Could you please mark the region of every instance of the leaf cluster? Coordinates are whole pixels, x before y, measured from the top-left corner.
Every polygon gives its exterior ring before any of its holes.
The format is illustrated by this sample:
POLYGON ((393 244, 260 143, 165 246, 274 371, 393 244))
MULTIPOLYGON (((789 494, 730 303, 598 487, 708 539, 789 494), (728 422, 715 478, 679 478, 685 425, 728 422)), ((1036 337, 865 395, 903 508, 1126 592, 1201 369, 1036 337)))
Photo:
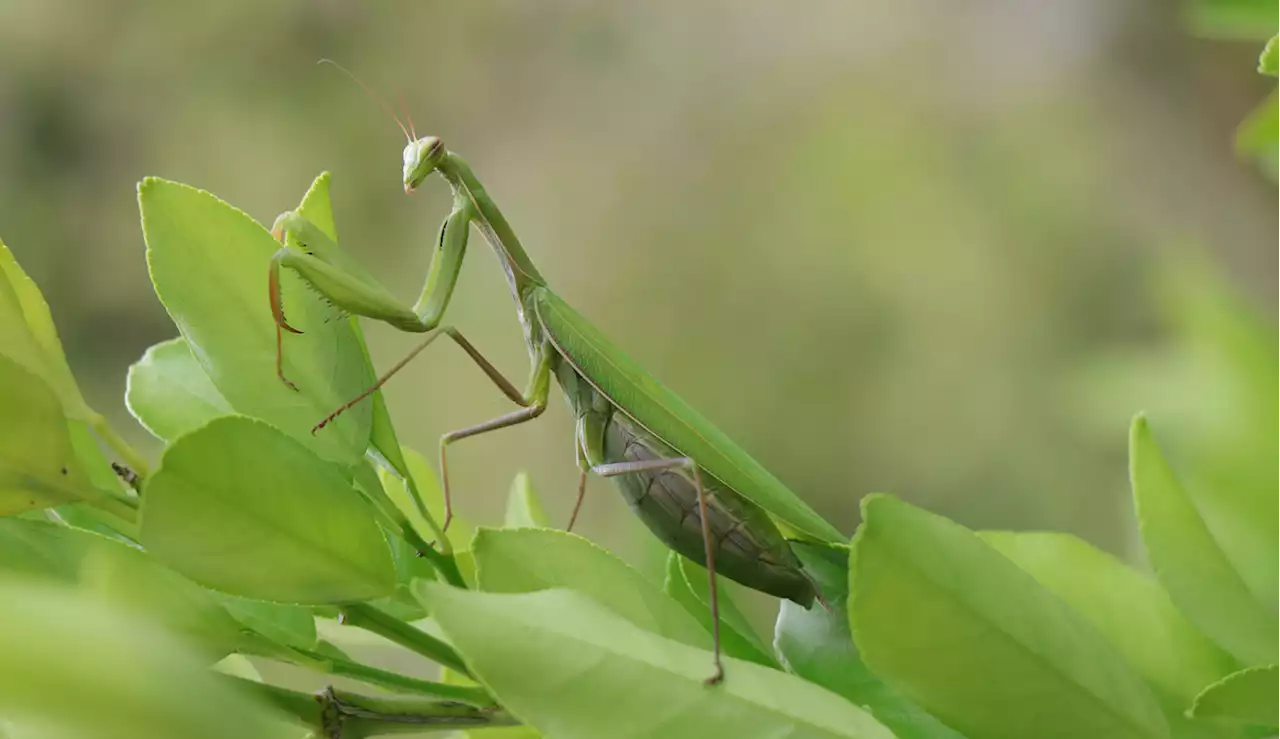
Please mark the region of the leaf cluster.
MULTIPOLYGON (((552 529, 528 477, 515 478, 501 529, 456 520, 446 536, 437 523, 442 505, 435 471, 420 455, 399 445, 388 407, 377 393, 319 434, 311 425, 371 385, 374 375, 358 325, 285 276, 286 315, 305 334, 291 338, 283 369, 299 390, 281 384, 275 364, 277 335, 267 301, 267 263, 279 245, 262 225, 206 192, 149 178, 138 193, 151 279, 180 336, 152 347, 130 370, 126 403, 139 422, 166 445, 152 469, 81 398, 41 295, 5 249, 0 250, 0 578, 0 714, 12 721, 11 735, 125 736, 365 736, 446 728, 480 737, 845 737, 923 739, 1054 737, 1253 737, 1277 729, 1277 516, 1275 488, 1206 485, 1169 462, 1143 416, 1134 420, 1129 439, 1130 475, 1139 530, 1154 575, 1139 571, 1069 534, 976 531, 883 494, 864 498, 862 523, 847 544, 794 543, 826 602, 809 610, 783 601, 768 639, 726 599, 720 600, 727 680, 709 688, 711 629, 706 572, 672 552, 659 583, 582 537, 552 529), (351 657, 365 634, 440 667, 437 679, 424 679, 351 657), (292 664, 334 686, 313 697, 262 678, 257 669, 267 662, 292 664)), ((1276 375, 1274 335, 1229 322, 1223 356, 1251 377, 1276 375)), ((304 196, 299 211, 337 240, 324 174, 304 196)), ((1275 420, 1239 431, 1256 441, 1244 455, 1274 455, 1275 420)))

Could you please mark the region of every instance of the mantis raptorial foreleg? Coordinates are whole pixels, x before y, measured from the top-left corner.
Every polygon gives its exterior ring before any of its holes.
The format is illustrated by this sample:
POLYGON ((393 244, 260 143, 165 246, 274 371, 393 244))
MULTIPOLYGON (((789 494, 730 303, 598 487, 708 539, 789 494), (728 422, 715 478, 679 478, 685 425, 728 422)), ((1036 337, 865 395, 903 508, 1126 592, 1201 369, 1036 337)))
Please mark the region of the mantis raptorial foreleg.
POLYGON ((454 209, 442 224, 422 295, 413 307, 402 303, 361 270, 352 266, 335 244, 323 231, 296 213, 288 212, 278 217, 271 232, 285 245, 269 261, 269 294, 277 335, 276 369, 279 379, 290 388, 297 389, 283 372, 283 332, 304 333, 289 324, 284 313, 280 277, 281 267, 293 270, 317 292, 346 312, 382 321, 404 331, 430 334, 407 355, 384 373, 365 391, 340 406, 313 427, 312 433, 318 432, 347 410, 370 396, 442 335, 447 335, 464 351, 506 397, 523 409, 486 423, 444 434, 439 447, 445 515, 442 527, 446 531, 452 519, 452 498, 447 471, 446 446, 455 441, 536 418, 546 408, 547 384, 546 360, 535 363, 528 389, 522 393, 454 326, 438 326, 450 300, 462 262, 475 209, 466 198, 456 198, 454 209))
MULTIPOLYGON (((280 272, 282 267, 292 270, 316 291, 336 306, 349 313, 381 321, 407 332, 424 333, 435 330, 439 325, 452 295, 467 246, 472 210, 468 202, 460 201, 441 226, 422 295, 414 306, 408 306, 398 300, 342 252, 327 234, 297 213, 287 212, 276 219, 271 232, 285 245, 273 255, 269 265, 269 294, 273 316, 277 329, 277 372, 282 383, 294 387, 284 374, 282 332, 303 333, 289 324, 284 312, 280 272)), ((453 336, 473 358, 477 356, 465 341, 453 336)))

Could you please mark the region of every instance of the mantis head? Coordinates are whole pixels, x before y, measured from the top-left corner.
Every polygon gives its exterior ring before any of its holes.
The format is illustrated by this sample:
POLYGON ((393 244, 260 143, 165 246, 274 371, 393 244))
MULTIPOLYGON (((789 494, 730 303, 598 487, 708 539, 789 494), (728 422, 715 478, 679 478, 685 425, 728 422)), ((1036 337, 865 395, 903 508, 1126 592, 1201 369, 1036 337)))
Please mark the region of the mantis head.
POLYGON ((411 193, 428 176, 435 170, 445 155, 445 148, 440 138, 432 136, 426 136, 409 142, 403 152, 403 178, 405 193, 411 193))

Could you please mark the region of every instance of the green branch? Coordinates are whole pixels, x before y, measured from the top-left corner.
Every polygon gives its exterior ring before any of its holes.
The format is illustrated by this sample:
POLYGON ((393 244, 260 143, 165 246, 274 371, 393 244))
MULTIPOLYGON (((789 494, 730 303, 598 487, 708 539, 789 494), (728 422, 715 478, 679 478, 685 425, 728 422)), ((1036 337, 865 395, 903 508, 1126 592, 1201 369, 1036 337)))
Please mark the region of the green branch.
POLYGON ((320 667, 328 674, 349 678, 400 693, 411 693, 443 700, 463 703, 482 708, 496 708, 496 702, 484 688, 477 686, 447 684, 410 677, 371 666, 325 655, 307 650, 297 649, 308 661, 301 666, 320 667))
POLYGON ((359 603, 340 607, 341 623, 360 628, 383 637, 458 673, 471 676, 470 672, 458 654, 450 645, 403 621, 367 604, 359 603))
POLYGON ((375 698, 329 687, 318 694, 309 694, 233 676, 225 676, 228 680, 282 712, 317 730, 317 735, 332 739, 362 739, 373 736, 402 733, 416 733, 429 730, 462 729, 518 725, 517 721, 502 709, 485 709, 450 701, 438 701, 410 698, 375 698))
POLYGON ((90 426, 94 431, 112 450, 139 478, 146 479, 150 472, 149 464, 121 437, 114 431, 103 415, 95 413, 90 420, 90 426))

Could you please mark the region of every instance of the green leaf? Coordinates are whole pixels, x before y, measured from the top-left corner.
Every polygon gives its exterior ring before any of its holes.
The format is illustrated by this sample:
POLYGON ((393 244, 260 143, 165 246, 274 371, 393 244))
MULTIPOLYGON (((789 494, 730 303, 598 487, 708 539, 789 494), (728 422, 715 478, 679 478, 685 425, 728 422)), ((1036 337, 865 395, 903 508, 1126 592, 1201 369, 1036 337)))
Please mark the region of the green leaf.
MULTIPOLYGON (((755 629, 733 600, 730 594, 735 585, 722 576, 717 575, 718 601, 721 623, 722 640, 727 654, 778 669, 782 667, 761 640, 755 629)), ((706 616, 698 619, 707 629, 710 625, 710 596, 708 572, 703 566, 672 552, 686 588, 701 605, 706 616)))
POLYGON ((1250 112, 1237 128, 1235 139, 1235 150, 1242 156, 1255 158, 1261 166, 1275 179, 1277 166, 1274 160, 1280 135, 1276 126, 1280 121, 1280 100, 1275 90, 1268 97, 1250 112))
MULTIPOLYGON (((703 599, 707 593, 705 585, 702 590, 702 598, 692 589, 683 568, 680 555, 668 549, 665 566, 665 573, 663 589, 666 595, 681 605, 710 635, 712 622, 710 611, 703 599)), ((778 666, 771 656, 763 652, 754 636, 745 636, 724 620, 722 613, 721 624, 721 646, 724 653, 730 656, 768 666, 778 666)))
POLYGON ((380 522, 391 532, 399 533, 409 520, 388 495, 371 458, 367 456, 362 461, 345 469, 344 474, 371 505, 380 522))
MULTIPOLYGON (((438 522, 442 522, 444 517, 443 494, 437 473, 421 454, 407 447, 401 447, 401 458, 428 512, 438 522)), ((413 500, 412 495, 398 475, 384 468, 378 468, 379 477, 390 498, 407 517, 418 532, 429 540, 434 537, 432 527, 421 514, 413 500)), ((455 550, 465 549, 477 529, 466 517, 455 515, 448 531, 448 538, 455 550)))
POLYGON ((1079 539, 1066 534, 1046 533, 981 532, 980 536, 1092 623, 1105 636, 1138 674, 1154 687, 1173 736, 1183 739, 1239 739, 1240 731, 1211 722, 1195 721, 1185 716, 1187 707, 1203 687, 1236 669, 1236 662, 1185 619, 1159 584, 1079 539))
MULTIPOLYGON (((525 725, 517 726, 483 728, 460 732, 448 739, 538 739, 544 735, 532 727, 525 725)), ((475 686, 476 682, 447 668, 441 668, 441 682, 448 684, 475 686)))
POLYGON ((49 584, 7 580, 0 584, 0 665, 0 714, 20 725, 30 724, 69 735, 99 739, 223 739, 227 737, 296 738, 297 730, 208 670, 206 660, 152 621, 82 593, 49 584))
POLYGON ((1197 697, 1190 711, 1190 715, 1196 718, 1224 719, 1247 724, 1269 727, 1273 730, 1280 724, 1277 697, 1280 692, 1280 684, 1276 664, 1249 668, 1236 672, 1209 686, 1197 697))
POLYGON ((68 420, 69 437, 74 452, 91 485, 98 490, 108 494, 121 495, 123 489, 121 480, 112 467, 111 463, 103 453, 96 436, 87 423, 79 420, 68 420))
POLYGON ((149 177, 138 187, 149 266, 157 294, 188 342, 191 352, 221 395, 239 412, 268 421, 326 459, 350 466, 362 457, 369 442, 371 404, 359 403, 317 434, 311 434, 312 426, 372 384, 374 376, 350 321, 335 318, 334 312, 287 269, 281 277, 286 316, 306 334, 284 336, 284 373, 300 390, 291 390, 277 378, 275 364, 277 335, 267 289, 268 263, 280 244, 253 219, 209 194, 181 184, 149 177))
POLYGON ((870 713, 900 739, 963 739, 962 735, 949 728, 876 678, 863 663, 851 638, 847 611, 849 547, 793 542, 791 547, 815 581, 828 605, 806 609, 790 601, 782 600, 775 631, 775 647, 788 668, 797 675, 839 694, 870 713))
MULTIPOLYGON (((376 461, 389 465, 401 476, 409 474, 409 466, 404 458, 381 390, 375 390, 368 399, 371 416, 369 442, 376 461)), ((337 244, 338 238, 329 192, 331 178, 329 172, 323 172, 314 181, 303 198, 297 211, 337 244)), ((357 319, 353 316, 346 319, 353 333, 368 366, 373 367, 364 338, 357 319)), ((372 277, 368 275, 358 263, 339 251, 342 262, 337 267, 372 281, 372 277)), ((400 508, 406 513, 417 510, 417 504, 412 502, 414 496, 412 492, 408 495, 411 505, 400 508)), ((419 527, 418 533, 428 539, 434 538, 434 534, 419 527)))
POLYGON ((313 182, 304 195, 296 211, 322 231, 331 239, 336 242, 338 238, 329 192, 331 177, 330 172, 322 172, 313 182))
MULTIPOLYGON (((407 466, 400 454, 400 446, 381 390, 376 390, 369 398, 371 415, 370 444, 379 454, 401 474, 406 474, 407 466)), ((331 178, 329 172, 323 172, 315 179, 302 200, 297 212, 318 228, 337 244, 338 238, 329 192, 331 178)), ((367 365, 372 366, 365 341, 358 322, 354 316, 346 319, 359 344, 367 365)), ((363 272, 358 263, 348 258, 339 266, 349 272, 363 272)))
POLYGON ((1276 4, 1267 0, 1190 0, 1186 7, 1186 19, 1193 32, 1204 37, 1230 39, 1265 39, 1274 34, 1280 18, 1277 14, 1276 4))
POLYGON ((1130 436, 1130 472, 1141 535, 1157 578, 1187 618, 1215 642, 1246 664, 1266 663, 1275 659, 1277 652, 1277 619, 1257 601, 1216 540, 1161 453, 1144 418, 1140 415, 1134 419, 1130 436))
POLYGON ((237 621, 257 633, 279 644, 306 649, 316 649, 317 637, 314 617, 308 608, 300 606, 249 599, 223 593, 214 594, 229 614, 237 621))
POLYGON ((172 632, 186 638, 214 660, 232 652, 239 640, 239 627, 210 593, 157 562, 144 552, 94 533, 41 522, 10 518, 0 520, 0 569, 79 586, 123 608, 150 618, 172 632))
POLYGON ((645 631, 579 592, 557 590, 511 595, 458 590, 436 583, 420 583, 437 621, 479 679, 516 716, 556 739, 661 737, 667 739, 719 736, 747 739, 758 737, 891 739, 892 734, 863 711, 826 690, 788 674, 731 658, 725 659, 726 681, 711 688, 702 683, 711 671, 711 653, 645 631))
POLYGON ((87 407, 68 365, 49 309, 38 287, 21 268, 7 247, 0 240, 0 346, 5 354, 47 382, 57 395, 67 416, 81 420, 91 420, 95 414, 87 407))
POLYGON ((1199 632, 1177 609, 1160 585, 1073 535, 1053 533, 980 532, 983 540, 1034 577, 1039 583, 1071 606, 1103 634, 1145 680, 1188 705, 1204 686, 1234 671, 1236 662, 1199 632))
POLYGON ((532 527, 537 528, 548 527, 549 521, 545 511, 533 487, 530 476, 527 472, 521 471, 514 478, 510 490, 504 520, 504 528, 513 528, 532 527))
POLYGON ((1267 43, 1259 58, 1258 73, 1274 77, 1280 76, 1280 48, 1278 48, 1278 41, 1280 37, 1273 35, 1267 43))
POLYGON ((684 643, 704 648, 712 646, 709 634, 681 607, 621 560, 582 537, 566 532, 550 529, 491 529, 482 527, 478 531, 470 548, 475 558, 477 583, 481 590, 503 593, 524 593, 561 587, 570 588, 585 594, 639 627, 684 643))
POLYGON ((86 553, 100 542, 119 544, 98 535, 49 523, 18 518, 0 519, 0 567, 5 573, 50 579, 69 584, 78 583, 86 553))
POLYGON ((972 532, 948 520, 881 494, 863 499, 863 522, 853 540, 850 567, 850 618, 853 637, 867 666, 887 683, 954 728, 970 736, 1022 738, 1091 737, 1162 739, 1170 734, 1154 695, 1092 625, 972 532))
POLYGON ((1280 402, 1276 380, 1280 367, 1274 319, 1260 314, 1221 279, 1205 276, 1211 269, 1203 263, 1185 263, 1170 271, 1166 290, 1184 339, 1182 351, 1207 378, 1200 383, 1214 391, 1190 394, 1195 411, 1161 427, 1169 430, 1168 450, 1176 450, 1183 489, 1223 553, 1263 609, 1275 614, 1280 597, 1280 567, 1277 551, 1280 546, 1280 498, 1275 494, 1280 481, 1277 475, 1276 450, 1280 444, 1277 407, 1280 402))
POLYGON ((1266 155, 1280 145, 1280 95, 1271 94, 1248 114, 1235 132, 1235 150, 1241 154, 1252 156, 1266 155))
POLYGON ((221 417, 173 442, 144 488, 141 540, 158 559, 203 585, 248 598, 307 604, 331 604, 364 600, 389 594, 395 586, 395 574, 388 547, 367 502, 347 483, 338 467, 324 462, 296 441, 265 424, 243 417, 221 417))
POLYGON ((208 422, 214 418, 235 412, 218 391, 193 356, 185 339, 179 337, 152 346, 129 368, 125 399, 127 407, 133 415, 148 431, 161 440, 169 441, 208 422))
POLYGON ((0 516, 12 515, 23 511, 60 505, 65 503, 100 498, 101 494, 92 486, 76 455, 62 406, 58 398, 45 382, 6 356, 0 354, 0 516))
POLYGON ((255 682, 263 682, 261 675, 248 658, 238 653, 229 655, 210 668, 222 674, 243 678, 255 682))

